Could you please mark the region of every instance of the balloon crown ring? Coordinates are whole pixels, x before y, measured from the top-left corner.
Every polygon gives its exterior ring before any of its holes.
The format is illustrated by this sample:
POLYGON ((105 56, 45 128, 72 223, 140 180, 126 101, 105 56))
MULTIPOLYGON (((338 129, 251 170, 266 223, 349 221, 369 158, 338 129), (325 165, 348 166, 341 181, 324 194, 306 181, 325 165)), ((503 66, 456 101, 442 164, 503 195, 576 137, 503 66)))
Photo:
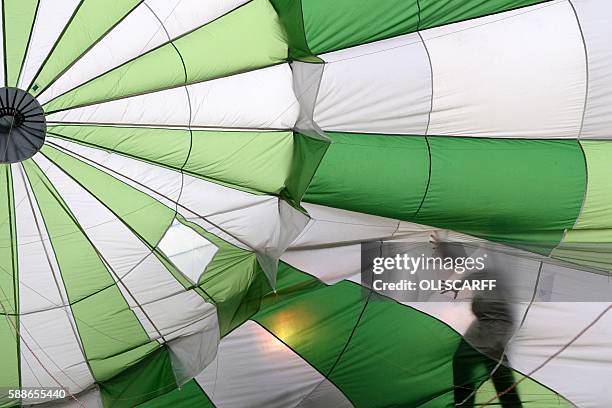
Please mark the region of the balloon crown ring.
POLYGON ((43 146, 46 134, 46 123, 43 109, 36 99, 29 93, 18 88, 10 87, 2 87, 0 91, 0 163, 16 163, 28 159, 38 152, 43 146))
POLYGON ((25 121, 25 115, 20 111, 15 108, 11 107, 4 107, 0 108, 0 118, 4 117, 9 116, 13 118, 12 121, 13 126, 21 126, 25 121))

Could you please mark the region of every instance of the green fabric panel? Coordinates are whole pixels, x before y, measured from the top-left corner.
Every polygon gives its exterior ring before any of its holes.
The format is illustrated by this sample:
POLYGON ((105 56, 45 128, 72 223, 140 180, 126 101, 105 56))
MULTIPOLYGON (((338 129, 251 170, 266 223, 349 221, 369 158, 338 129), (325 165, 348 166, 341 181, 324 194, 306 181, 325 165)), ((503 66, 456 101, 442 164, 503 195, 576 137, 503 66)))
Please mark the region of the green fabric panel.
POLYGON ((304 28, 302 10, 302 0, 270 0, 276 10, 287 36, 288 43, 290 44, 289 51, 289 57, 292 59, 301 59, 312 55, 307 43, 304 28))
POLYGON ((607 228, 612 230, 612 190, 610 180, 610 176, 612 173, 612 141, 580 141, 587 162, 588 184, 585 199, 581 213, 574 228, 583 230, 607 228))
POLYGON ((166 89, 185 84, 185 75, 184 68, 179 55, 173 45, 171 43, 155 49, 139 57, 87 82, 82 85, 55 98, 43 105, 45 112, 49 114, 60 110, 116 99, 123 97, 166 89))
POLYGON ((171 42, 154 49, 135 59, 45 104, 44 109, 48 112, 159 90, 219 78, 276 64, 285 60, 287 56, 287 46, 283 31, 275 11, 267 0, 253 0, 230 13, 199 28, 171 42))
POLYGON ((179 389, 178 388, 170 392, 139 405, 137 407, 146 408, 165 408, 169 407, 176 408, 216 408, 195 380, 191 380, 185 384, 179 389))
POLYGON ((163 347, 143 359, 140 363, 129 368, 111 379, 104 381, 100 385, 102 400, 106 408, 132 408, 143 402, 150 400, 169 392, 177 387, 176 380, 173 373, 170 354, 167 348, 163 347))
POLYGON ((189 152, 190 138, 189 130, 183 129, 174 129, 131 127, 96 126, 78 125, 61 125, 59 126, 48 126, 47 130, 48 134, 56 135, 64 139, 85 145, 123 154, 127 156, 137 158, 149 162, 166 166, 172 168, 179 169, 183 166, 189 152))
POLYGON ((326 285, 314 277, 305 273, 299 271, 288 264, 281 261, 278 266, 278 274, 277 279, 276 292, 269 293, 262 300, 262 313, 269 307, 273 307, 282 301, 289 304, 292 299, 326 287, 326 285))
POLYGON ((580 141, 586 159, 588 178, 587 189, 582 209, 573 229, 568 230, 561 244, 553 250, 552 255, 557 258, 577 264, 595 268, 612 273, 612 205, 612 190, 609 179, 612 169, 612 144, 608 141, 580 141))
POLYGON ((200 281, 198 286, 208 294, 216 305, 221 337, 225 335, 248 319, 254 313, 258 310, 262 296, 271 289, 253 253, 248 255, 228 252, 220 254, 207 268, 200 281))
POLYGON ((48 87, 57 77, 94 44, 107 32, 127 15, 133 9, 143 0, 82 0, 72 19, 55 45, 50 55, 37 74, 30 89, 31 93, 36 96, 48 87))
POLYGON ((255 258, 249 264, 246 260, 240 264, 225 270, 213 270, 214 278, 204 282, 198 286, 211 296, 216 306, 219 325, 220 336, 223 337, 243 323, 259 309, 261 298, 269 289, 263 273, 256 263, 255 258))
POLYGON ((193 143, 190 150, 190 132, 185 129, 66 125, 66 126, 48 126, 48 134, 67 140, 117 153, 158 165, 178 170, 184 167, 185 173, 224 185, 257 193, 279 193, 284 187, 290 172, 294 144, 291 132, 278 131, 268 132, 253 132, 193 130, 193 143), (189 153, 189 160, 184 164, 189 153))
POLYGON ((41 150, 45 156, 63 170, 107 207, 151 247, 155 247, 161 239, 174 219, 175 214, 173 210, 146 194, 117 179, 111 175, 66 154, 46 144, 41 150))
MULTIPOLYGON (((300 272, 281 262, 279 269, 277 292, 267 295, 261 310, 253 318, 271 332, 332 381, 350 400, 356 407, 372 408, 383 407, 410 407, 433 408, 454 406, 454 379, 453 360, 457 357, 475 357, 477 364, 469 369, 471 384, 482 384, 488 377, 487 364, 495 364, 475 351, 450 327, 425 313, 378 295, 373 295, 366 304, 367 290, 352 282, 343 281, 327 287, 312 276, 300 272), (469 354, 462 355, 460 348, 469 349, 469 354), (336 306, 345 302, 345 307, 338 310, 336 306), (332 369, 328 363, 338 361, 332 369), (356 317, 363 312, 361 319, 356 317)), ((525 408, 543 408, 553 400, 563 407, 570 406, 552 390, 526 379, 518 389, 525 408)), ((479 400, 488 397, 486 383, 480 392, 479 400)), ((519 380, 523 376, 514 372, 514 379, 519 380)))
POLYGON ((20 389, 20 378, 19 337, 16 331, 19 327, 19 322, 17 316, 10 316, 5 314, 13 315, 19 313, 17 256, 14 199, 10 164, 0 164, 0 213, 0 346, 0 360, 2 368, 0 372, 0 407, 7 407, 12 405, 16 400, 10 400, 3 394, 9 389, 20 389))
POLYGON ((317 170, 325 153, 328 149, 329 143, 325 141, 309 137, 299 133, 294 133, 293 140, 293 150, 290 171, 286 184, 286 189, 280 194, 292 204, 297 207, 301 201, 317 170))
POLYGON ((306 57, 414 32, 425 29, 505 11, 544 2, 549 0, 394 0, 379 2, 364 0, 338 0, 331 3, 326 0, 271 0, 278 12, 287 32, 290 46, 290 56, 294 59, 302 59, 306 57))
POLYGON ((185 170, 190 173, 267 193, 277 194, 284 188, 286 180, 289 176, 294 142, 292 132, 237 132, 193 131, 193 145, 185 170))
POLYGON ((137 361, 157 347, 159 343, 150 341, 147 334, 121 293, 110 273, 77 222, 73 215, 50 182, 34 162, 26 160, 23 164, 46 228, 60 269, 61 275, 85 352, 96 380, 102 381, 115 375, 137 361))
POLYGON ((429 160, 427 144, 424 137, 336 133, 330 132, 326 134, 333 139, 304 197, 304 201, 354 211, 402 219, 412 219, 419 206, 426 189, 428 178, 429 160))
POLYGON ((597 269, 603 273, 609 274, 612 273, 612 229, 607 228, 600 229, 568 230, 562 242, 551 252, 551 256, 580 266, 584 266, 597 269))
POLYGON ((462 21, 532 5, 545 2, 550 0, 489 0, 485 1, 481 0, 419 0, 420 10, 421 8, 419 29, 426 29, 456 22, 462 21))
POLYGON ((327 0, 304 1, 303 8, 304 24, 308 45, 313 54, 318 54, 399 35, 404 33, 416 31, 418 22, 418 8, 416 0, 401 0, 378 2, 367 0, 335 0, 332 7, 327 0))
POLYGON ((585 167, 583 155, 577 141, 461 138, 455 137, 429 137, 431 152, 431 179, 427 195, 415 221, 419 223, 450 229, 509 244, 524 246, 533 251, 547 253, 562 240, 564 228, 571 228, 580 210, 585 188, 585 167))
POLYGON ((6 74, 6 82, 7 86, 14 87, 16 86, 23 62, 25 54, 29 41, 35 15, 38 6, 39 0, 4 0, 3 4, 4 34, 6 74))
POLYGON ((197 290, 201 290, 205 296, 216 305, 220 333, 222 337, 244 322, 258 310, 263 296, 271 290, 270 286, 257 261, 255 253, 237 247, 209 232, 197 224, 190 221, 179 215, 176 220, 191 228, 216 246, 218 250, 213 259, 207 266, 198 283, 197 290))
POLYGON ((353 284, 343 281, 333 286, 322 287, 310 292, 305 296, 293 296, 286 298, 280 298, 274 303, 268 304, 252 318, 261 324, 282 341, 288 345, 322 373, 326 374, 330 372, 338 356, 346 344, 364 306, 364 298, 360 290, 353 284))
POLYGON ((185 62, 187 68, 188 82, 192 83, 215 78, 227 76, 240 72, 244 72, 283 62, 287 57, 287 40, 279 19, 274 9, 268 0, 253 0, 229 14, 190 34, 174 42, 185 62), (209 65, 209 61, 219 61, 219 65, 209 65))
POLYGON ((580 210, 585 188, 585 166, 583 154, 577 141, 464 138, 458 137, 428 137, 431 153, 431 177, 428 183, 430 165, 426 139, 422 137, 330 133, 333 143, 326 153, 304 198, 306 202, 405 220, 459 231, 485 238, 519 246, 541 253, 549 253, 561 240, 564 229, 572 227, 580 210))
MULTIPOLYGON (((331 375, 330 380, 344 391, 355 404, 361 407, 418 406, 438 397, 439 406, 453 406, 453 376, 452 359, 461 337, 452 329, 427 315, 384 298, 373 297, 368 304, 362 317, 346 350, 331 375)), ((345 291, 360 295, 361 290, 355 285, 347 284, 345 291)))
POLYGON ((286 29, 290 43, 290 56, 295 59, 301 59, 305 57, 382 39, 410 32, 416 31, 418 22, 418 9, 416 0, 400 0, 380 2, 375 2, 368 0, 338 0, 331 3, 326 0, 305 0, 301 1, 285 0, 271 0, 275 6, 286 29))

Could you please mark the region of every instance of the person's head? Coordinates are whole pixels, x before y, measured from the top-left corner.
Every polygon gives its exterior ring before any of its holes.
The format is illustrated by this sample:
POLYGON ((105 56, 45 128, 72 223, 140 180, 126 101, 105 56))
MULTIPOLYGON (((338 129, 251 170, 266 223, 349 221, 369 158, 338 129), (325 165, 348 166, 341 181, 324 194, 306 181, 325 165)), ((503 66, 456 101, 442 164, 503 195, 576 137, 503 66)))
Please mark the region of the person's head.
POLYGON ((450 258, 454 259, 467 256, 465 250, 461 243, 450 241, 448 230, 436 230, 431 233, 429 241, 432 246, 433 256, 444 258, 450 258))

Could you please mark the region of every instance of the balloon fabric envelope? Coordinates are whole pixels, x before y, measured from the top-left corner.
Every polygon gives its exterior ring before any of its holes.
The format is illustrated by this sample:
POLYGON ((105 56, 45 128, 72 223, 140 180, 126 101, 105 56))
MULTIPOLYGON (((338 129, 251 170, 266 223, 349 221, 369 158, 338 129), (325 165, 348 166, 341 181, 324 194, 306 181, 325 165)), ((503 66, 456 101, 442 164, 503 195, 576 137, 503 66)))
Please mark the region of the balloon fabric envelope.
POLYGON ((612 407, 612 348, 608 345, 612 322, 609 274, 612 269, 612 112, 612 6, 606 0, 463 0, 326 1, 322 0, 3 0, 0 81, 0 406, 184 407, 453 407, 457 402, 456 352, 465 349, 483 359, 464 385, 478 404, 499 404, 505 396, 496 387, 494 372, 504 365, 523 407, 612 407), (517 304, 520 318, 502 358, 492 358, 465 338, 474 319, 469 303, 424 301, 415 297, 397 301, 371 290, 361 281, 362 244, 399 239, 421 256, 432 232, 449 231, 446 240, 499 253, 504 274, 514 276, 525 296, 517 304))

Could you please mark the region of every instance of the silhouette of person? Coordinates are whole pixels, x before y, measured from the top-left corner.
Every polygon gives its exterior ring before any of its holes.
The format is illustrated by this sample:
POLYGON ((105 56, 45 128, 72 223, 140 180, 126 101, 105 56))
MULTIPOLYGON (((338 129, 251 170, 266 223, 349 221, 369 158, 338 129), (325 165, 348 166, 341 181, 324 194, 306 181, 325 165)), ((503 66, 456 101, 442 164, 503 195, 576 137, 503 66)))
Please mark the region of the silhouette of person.
MULTIPOLYGON (((476 391, 482 380, 483 368, 490 375, 498 396, 502 408, 522 408, 521 400, 515 386, 515 379, 512 371, 508 366, 509 362, 505 354, 505 348, 512 335, 514 327, 514 319, 510 304, 510 291, 505 278, 492 265, 486 265, 482 271, 475 271, 460 279, 473 282, 485 280, 496 280, 496 286, 494 290, 484 290, 472 292, 471 309, 476 318, 469 327, 461 341, 453 359, 454 392, 455 406, 463 408, 474 408, 476 391)), ((456 259, 460 257, 467 257, 462 245, 441 240, 439 234, 432 234, 430 241, 434 248, 434 256, 456 259)))

